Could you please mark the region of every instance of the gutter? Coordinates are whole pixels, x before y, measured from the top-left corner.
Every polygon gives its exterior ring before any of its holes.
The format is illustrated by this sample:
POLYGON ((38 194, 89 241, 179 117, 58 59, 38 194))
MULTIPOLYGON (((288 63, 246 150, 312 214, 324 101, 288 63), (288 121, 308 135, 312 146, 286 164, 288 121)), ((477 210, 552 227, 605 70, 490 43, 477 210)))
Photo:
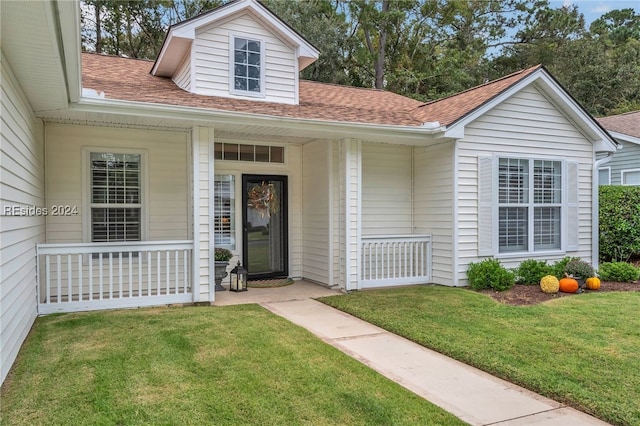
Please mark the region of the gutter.
MULTIPOLYGON (((354 133, 362 137, 370 135, 380 137, 382 133, 387 133, 397 138, 399 134, 423 140, 425 135, 440 136, 446 128, 438 123, 426 123, 414 126, 373 124, 367 123, 351 123, 336 121, 287 117, 232 111, 225 111, 202 108, 157 104, 129 101, 82 97, 79 102, 69 105, 69 111, 108 114, 121 114, 140 117, 174 119, 200 123, 205 122, 209 125, 217 123, 230 124, 248 124, 271 127, 285 127, 299 130, 327 132, 342 134, 346 137, 353 137, 354 133)), ((40 112, 41 116, 47 117, 46 112, 40 112)))
POLYGON ((599 184, 598 179, 600 167, 610 161, 615 152, 608 152, 606 157, 594 162, 592 174, 592 223, 592 257, 591 261, 593 268, 597 270, 599 263, 599 184))

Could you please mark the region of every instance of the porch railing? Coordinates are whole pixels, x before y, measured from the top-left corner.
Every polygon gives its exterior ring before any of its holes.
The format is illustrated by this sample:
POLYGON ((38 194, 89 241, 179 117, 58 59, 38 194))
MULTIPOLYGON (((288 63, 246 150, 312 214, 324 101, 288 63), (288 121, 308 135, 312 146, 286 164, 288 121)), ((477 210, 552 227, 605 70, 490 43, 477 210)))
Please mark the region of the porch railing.
POLYGON ((38 292, 39 314, 103 309, 145 306, 175 303, 183 303, 192 301, 192 292, 190 274, 191 269, 193 241, 147 241, 146 242, 37 244, 38 292))
POLYGON ((432 241, 430 235, 396 236, 370 236, 362 238, 362 245, 361 260, 362 264, 361 273, 361 287, 368 288, 382 286, 403 285, 425 283, 431 282, 432 264, 432 241))

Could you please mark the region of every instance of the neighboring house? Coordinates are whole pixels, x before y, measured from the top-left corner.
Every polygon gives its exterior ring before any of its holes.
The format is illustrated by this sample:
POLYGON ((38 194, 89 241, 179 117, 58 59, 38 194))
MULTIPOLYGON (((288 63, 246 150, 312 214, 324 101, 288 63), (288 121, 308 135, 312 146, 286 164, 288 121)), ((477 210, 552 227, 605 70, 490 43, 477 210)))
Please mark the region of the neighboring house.
POLYGON ((467 265, 493 255, 511 267, 528 258, 553 260, 572 255, 597 263, 597 218, 596 153, 614 153, 617 144, 542 67, 534 67, 450 97, 426 104, 384 91, 339 86, 299 80, 298 73, 320 55, 311 44, 254 0, 239 0, 171 28, 156 62, 80 53, 78 3, 63 1, 1 2, 2 32, 2 298, 2 380, 37 315, 53 312, 188 302, 215 302, 213 248, 228 247, 255 277, 285 276, 349 290, 415 283, 465 286, 467 265))
POLYGON ((611 134, 620 145, 619 149, 613 156, 606 166, 599 169, 599 181, 600 185, 640 185, 640 111, 636 111, 623 114, 606 117, 598 118, 598 122, 611 134))

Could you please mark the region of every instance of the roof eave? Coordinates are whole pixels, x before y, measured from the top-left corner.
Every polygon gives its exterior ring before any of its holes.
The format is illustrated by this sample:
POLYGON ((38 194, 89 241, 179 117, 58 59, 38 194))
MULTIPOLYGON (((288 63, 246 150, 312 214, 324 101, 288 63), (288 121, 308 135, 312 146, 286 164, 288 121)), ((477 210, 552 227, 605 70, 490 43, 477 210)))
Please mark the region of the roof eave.
MULTIPOLYGON (((431 127, 366 123, 344 122, 339 121, 277 116, 231 111, 215 110, 204 108, 179 106, 120 100, 88 98, 81 98, 80 102, 70 105, 70 111, 119 115, 123 114, 133 116, 153 118, 178 119, 195 124, 206 122, 210 125, 223 124, 245 124, 250 123, 257 126, 282 127, 304 131, 316 131, 320 133, 343 134, 343 137, 351 137, 355 134, 365 139, 369 136, 378 138, 385 135, 393 136, 407 141, 411 140, 414 145, 426 144, 435 137, 439 137, 443 131, 444 127, 431 127)), ((48 117, 46 112, 39 115, 44 118, 48 117)))

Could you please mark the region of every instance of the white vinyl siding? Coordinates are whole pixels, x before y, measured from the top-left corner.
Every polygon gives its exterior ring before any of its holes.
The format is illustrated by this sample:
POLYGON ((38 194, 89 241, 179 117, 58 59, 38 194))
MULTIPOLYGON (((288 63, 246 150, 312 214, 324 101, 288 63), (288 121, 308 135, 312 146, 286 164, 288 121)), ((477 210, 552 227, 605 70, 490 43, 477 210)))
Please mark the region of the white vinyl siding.
POLYGON ((192 82, 192 89, 195 93, 214 96, 233 96, 234 89, 230 84, 231 79, 230 52, 230 35, 263 41, 264 87, 264 100, 274 102, 293 104, 297 104, 297 62, 294 48, 285 44, 276 36, 248 14, 244 14, 226 22, 198 30, 192 46, 195 52, 195 82, 192 82))
POLYGON ((330 162, 331 146, 329 141, 319 141, 305 144, 302 148, 303 198, 302 210, 303 224, 303 278, 330 285, 331 254, 330 221, 330 174, 331 166, 330 162))
POLYGON ((624 141, 620 141, 623 147, 621 150, 616 151, 610 161, 605 164, 611 169, 610 182, 611 185, 622 185, 622 171, 636 169, 640 166, 640 144, 636 144, 624 141))
MULTIPOLYGON (((531 86, 520 91, 465 127, 465 137, 459 141, 458 182, 459 193, 458 210, 458 225, 460 232, 458 243, 459 251, 458 275, 465 278, 468 264, 480 260, 484 254, 478 237, 483 228, 479 221, 479 174, 479 157, 493 155, 554 160, 560 158, 576 165, 577 185, 566 184, 579 190, 567 193, 567 205, 572 203, 571 196, 575 197, 573 222, 577 225, 575 247, 567 247, 567 252, 554 255, 538 255, 537 257, 552 261, 567 255, 576 256, 586 259, 591 259, 591 207, 591 189, 593 157, 593 145, 535 87, 531 86)), ((511 257, 503 261, 507 267, 517 266, 524 259, 537 256, 533 254, 526 254, 520 257, 511 257)))
MULTIPOLYGON (((453 285, 454 252, 453 241, 453 215, 454 191, 453 174, 454 142, 427 148, 414 147, 413 161, 414 173, 414 207, 415 233, 431 235, 433 243, 432 256, 433 267, 432 278, 434 283, 445 285, 453 285)), ((460 227, 458 231, 462 237, 476 231, 465 227, 460 227)))
POLYGON ((80 214, 69 216, 47 216, 46 221, 47 243, 90 241, 89 214, 83 210, 89 207, 89 172, 82 167, 82 148, 96 148, 116 152, 120 149, 130 149, 146 153, 146 168, 144 180, 148 182, 142 201, 143 215, 143 239, 154 240, 182 240, 190 238, 188 231, 188 156, 187 133, 56 124, 47 124, 45 130, 47 142, 46 147, 46 179, 47 199, 48 205, 64 205, 77 206, 80 214), (83 179, 84 179, 87 192, 83 195, 83 179))
POLYGON ((0 300, 0 336, 1 358, 0 383, 4 381, 37 315, 35 244, 44 241, 45 217, 32 214, 21 216, 7 216, 4 208, 13 206, 46 208, 44 196, 44 143, 42 122, 34 116, 33 112, 6 59, 3 54, 1 64, 1 136, 0 171, 2 178, 0 182, 0 205, 2 217, 0 229, 0 266, 2 270, 0 300))
POLYGON ((376 235, 411 235, 413 231, 412 222, 412 148, 408 146, 383 144, 363 143, 362 148, 362 232, 363 236, 376 235))
POLYGON ((191 55, 189 50, 185 56, 185 57, 172 78, 176 85, 186 91, 191 91, 192 86, 191 83, 191 55))

